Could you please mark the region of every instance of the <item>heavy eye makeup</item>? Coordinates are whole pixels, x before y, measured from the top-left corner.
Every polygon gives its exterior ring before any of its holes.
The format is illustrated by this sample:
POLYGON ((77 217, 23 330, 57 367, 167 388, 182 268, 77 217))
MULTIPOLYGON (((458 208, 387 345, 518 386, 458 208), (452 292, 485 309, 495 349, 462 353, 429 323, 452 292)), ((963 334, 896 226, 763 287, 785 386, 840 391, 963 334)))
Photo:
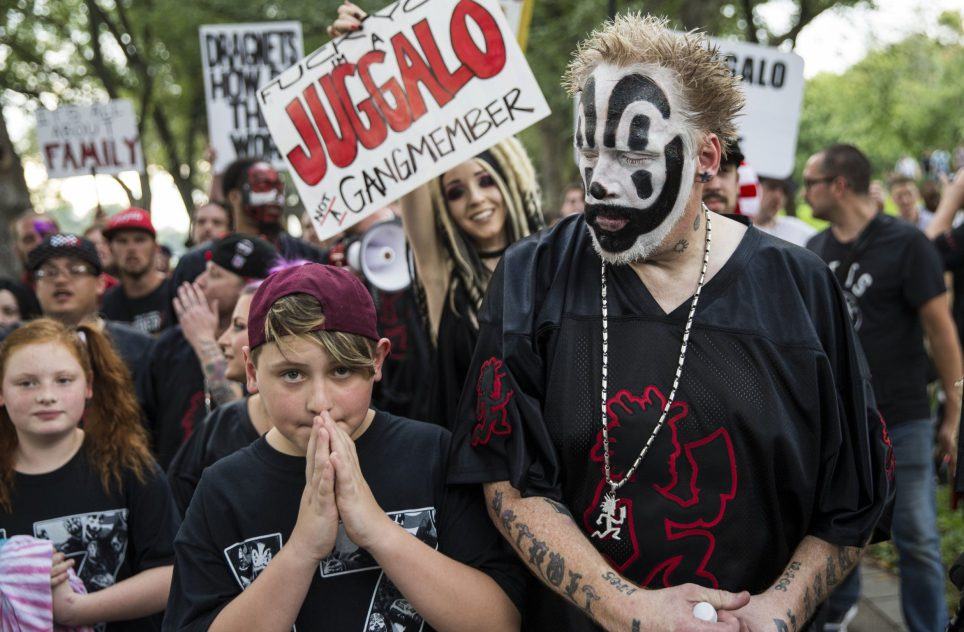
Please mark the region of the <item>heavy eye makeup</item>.
MULTIPOLYGON (((445 187, 444 194, 447 201, 456 201, 463 197, 467 191, 467 187, 459 180, 455 180, 445 187)), ((474 174, 477 184, 481 188, 488 188, 496 186, 495 180, 492 175, 484 171, 479 171, 474 174)))

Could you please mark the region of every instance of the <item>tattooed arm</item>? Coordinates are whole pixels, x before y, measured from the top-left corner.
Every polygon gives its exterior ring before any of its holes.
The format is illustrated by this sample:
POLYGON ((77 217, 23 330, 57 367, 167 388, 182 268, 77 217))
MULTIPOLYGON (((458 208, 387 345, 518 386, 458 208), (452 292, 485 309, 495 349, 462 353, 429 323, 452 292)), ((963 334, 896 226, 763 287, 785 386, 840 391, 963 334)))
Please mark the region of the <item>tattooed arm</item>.
POLYGON ((862 549, 855 547, 841 547, 812 536, 807 536, 796 549, 786 569, 768 590, 752 597, 748 605, 734 613, 751 631, 764 630, 776 632, 794 632, 805 628, 806 624, 817 608, 854 567, 859 559, 862 549))
POLYGON ((225 375, 228 363, 216 340, 218 325, 217 304, 209 305, 198 285, 185 282, 178 290, 178 295, 173 300, 173 305, 185 337, 191 345, 200 363, 204 376, 206 386, 214 402, 219 405, 238 399, 242 397, 241 385, 228 379, 225 375))
POLYGON ((689 584, 661 590, 643 590, 615 572, 595 549, 577 525, 564 505, 542 497, 523 498, 507 481, 484 484, 487 509, 494 523, 532 573, 557 594, 580 609, 595 622, 608 630, 632 631, 637 630, 690 630, 694 632, 737 631, 740 625, 731 614, 721 611, 720 624, 709 624, 696 620, 692 614, 693 605, 701 601, 708 601, 718 609, 735 609, 747 604, 750 595, 743 593, 738 595, 689 584))

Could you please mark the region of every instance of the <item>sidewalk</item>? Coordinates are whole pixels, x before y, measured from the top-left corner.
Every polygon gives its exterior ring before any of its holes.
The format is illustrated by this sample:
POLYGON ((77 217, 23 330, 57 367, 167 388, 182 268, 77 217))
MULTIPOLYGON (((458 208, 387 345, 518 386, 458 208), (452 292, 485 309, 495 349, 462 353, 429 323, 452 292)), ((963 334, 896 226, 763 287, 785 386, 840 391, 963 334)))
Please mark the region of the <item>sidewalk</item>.
POLYGON ((899 598, 899 583, 897 577, 865 562, 861 566, 861 596, 856 617, 848 627, 849 632, 903 632, 907 630, 901 612, 899 598))

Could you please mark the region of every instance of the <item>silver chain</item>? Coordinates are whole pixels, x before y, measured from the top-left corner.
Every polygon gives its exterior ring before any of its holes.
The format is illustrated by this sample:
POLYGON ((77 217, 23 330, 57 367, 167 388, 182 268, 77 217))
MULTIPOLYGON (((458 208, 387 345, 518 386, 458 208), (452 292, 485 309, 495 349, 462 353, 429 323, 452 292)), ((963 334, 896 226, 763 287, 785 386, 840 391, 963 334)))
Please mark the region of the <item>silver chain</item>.
POLYGON ((631 467, 619 481, 612 481, 609 445, 607 405, 608 375, 608 308, 606 274, 606 263, 602 261, 601 274, 602 336, 602 358, 601 409, 605 479, 610 488, 610 493, 613 494, 629 481, 648 452, 656 436, 664 424, 677 392, 683 369, 689 339, 699 298, 703 287, 711 250, 711 222, 708 208, 703 206, 706 222, 706 227, 703 262, 698 284, 693 298, 684 330, 680 352, 672 389, 656 426, 631 467))

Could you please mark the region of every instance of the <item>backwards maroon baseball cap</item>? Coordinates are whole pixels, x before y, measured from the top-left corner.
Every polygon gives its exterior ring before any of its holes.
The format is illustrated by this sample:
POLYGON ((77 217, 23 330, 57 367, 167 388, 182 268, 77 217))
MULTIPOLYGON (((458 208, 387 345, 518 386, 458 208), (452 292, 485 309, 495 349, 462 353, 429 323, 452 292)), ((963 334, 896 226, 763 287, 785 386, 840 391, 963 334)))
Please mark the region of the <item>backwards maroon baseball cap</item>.
POLYGON ((156 237, 156 231, 152 223, 150 213, 143 209, 135 207, 131 207, 110 217, 102 233, 106 239, 110 240, 118 232, 126 230, 135 230, 149 233, 152 237, 156 237))
POLYGON ((377 329, 375 307, 371 296, 359 279, 347 269, 314 263, 307 263, 300 266, 280 270, 268 276, 255 293, 249 309, 248 322, 249 348, 252 350, 265 343, 265 324, 266 316, 272 305, 281 298, 295 294, 306 294, 316 299, 320 305, 325 321, 316 330, 335 331, 359 335, 377 341, 379 337, 377 329))

